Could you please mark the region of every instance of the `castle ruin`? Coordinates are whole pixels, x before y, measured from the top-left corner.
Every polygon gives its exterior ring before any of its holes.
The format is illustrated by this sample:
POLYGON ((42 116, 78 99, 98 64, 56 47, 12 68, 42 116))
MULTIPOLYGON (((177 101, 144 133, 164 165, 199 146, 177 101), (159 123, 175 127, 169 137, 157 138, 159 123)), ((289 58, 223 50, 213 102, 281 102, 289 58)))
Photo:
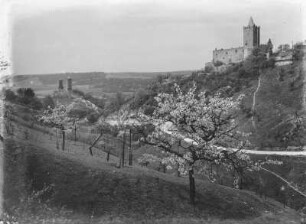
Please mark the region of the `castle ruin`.
POLYGON ((272 52, 273 45, 270 39, 269 40, 267 44, 260 45, 260 26, 256 26, 254 22, 252 16, 249 21, 248 26, 243 27, 243 46, 235 48, 225 49, 215 49, 213 52, 213 61, 211 61, 215 64, 217 63, 230 64, 237 63, 241 62, 247 58, 252 52, 254 48, 259 48, 264 49, 265 53, 272 52))

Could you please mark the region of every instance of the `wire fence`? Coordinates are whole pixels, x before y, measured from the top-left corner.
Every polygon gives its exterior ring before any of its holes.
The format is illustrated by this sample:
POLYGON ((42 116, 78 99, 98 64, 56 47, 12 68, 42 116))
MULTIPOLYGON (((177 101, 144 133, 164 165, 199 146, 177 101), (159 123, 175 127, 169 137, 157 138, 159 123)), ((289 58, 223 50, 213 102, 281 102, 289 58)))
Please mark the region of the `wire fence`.
MULTIPOLYGON (((16 139, 26 141, 30 144, 60 150, 62 149, 63 139, 63 135, 62 130, 42 125, 38 122, 30 121, 26 121, 21 117, 10 115, 10 117, 5 119, 9 130, 6 134, 16 139)), ((119 136, 113 136, 112 133, 104 133, 97 143, 97 144, 92 147, 93 152, 93 156, 105 158, 107 161, 112 160, 118 160, 122 158, 122 147, 126 147, 123 150, 130 152, 132 151, 131 146, 138 147, 141 145, 129 142, 128 143, 128 138, 124 139, 119 136)), ((64 151, 87 155, 89 154, 89 149, 94 141, 98 138, 101 133, 97 130, 86 126, 79 126, 75 129, 71 129, 65 130, 65 142, 64 151)), ((128 153, 124 153, 123 161, 127 161, 130 159, 128 153)))

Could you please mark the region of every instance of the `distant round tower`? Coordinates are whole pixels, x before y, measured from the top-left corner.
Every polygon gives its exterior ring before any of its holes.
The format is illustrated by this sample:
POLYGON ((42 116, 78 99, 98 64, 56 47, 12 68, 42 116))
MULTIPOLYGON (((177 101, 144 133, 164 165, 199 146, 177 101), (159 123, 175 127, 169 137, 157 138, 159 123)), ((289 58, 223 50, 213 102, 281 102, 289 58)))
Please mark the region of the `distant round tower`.
POLYGON ((59 80, 59 86, 58 87, 59 91, 62 91, 64 89, 63 80, 59 80))
POLYGON ((67 79, 67 89, 70 93, 72 90, 72 80, 69 76, 67 79))
POLYGON ((260 43, 260 26, 256 26, 254 22, 252 17, 251 16, 249 22, 248 26, 244 27, 243 28, 243 46, 246 48, 250 48, 259 47, 260 43))

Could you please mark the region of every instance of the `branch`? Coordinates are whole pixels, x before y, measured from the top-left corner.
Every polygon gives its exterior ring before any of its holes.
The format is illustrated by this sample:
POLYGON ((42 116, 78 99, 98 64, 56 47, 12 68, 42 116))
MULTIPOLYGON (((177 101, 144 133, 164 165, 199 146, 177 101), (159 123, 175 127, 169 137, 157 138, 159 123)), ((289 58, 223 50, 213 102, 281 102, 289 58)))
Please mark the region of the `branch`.
POLYGON ((142 134, 143 138, 142 142, 149 145, 158 147, 162 149, 164 151, 175 155, 181 158, 183 158, 183 154, 180 154, 180 153, 176 151, 171 149, 172 147, 172 146, 167 140, 159 138, 157 140, 155 137, 155 139, 157 142, 148 141, 147 138, 143 132, 144 131, 140 131, 139 134, 142 134))
POLYGON ((102 130, 100 133, 100 134, 95 140, 89 148, 90 155, 93 156, 92 149, 102 136, 103 134, 102 130))

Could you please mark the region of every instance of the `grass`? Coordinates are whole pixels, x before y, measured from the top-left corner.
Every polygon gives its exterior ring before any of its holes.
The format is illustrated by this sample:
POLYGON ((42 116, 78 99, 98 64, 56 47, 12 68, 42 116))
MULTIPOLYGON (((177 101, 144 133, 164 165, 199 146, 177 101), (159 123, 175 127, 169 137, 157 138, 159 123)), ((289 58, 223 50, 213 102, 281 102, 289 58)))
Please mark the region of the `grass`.
POLYGON ((8 139, 5 145, 5 178, 4 191, 5 207, 9 214, 16 216, 19 223, 48 223, 287 223, 298 220, 296 214, 290 209, 284 210, 280 204, 271 200, 265 201, 246 191, 241 191, 203 181, 197 180, 197 199, 195 207, 189 204, 188 180, 184 178, 180 178, 139 167, 128 167, 121 169, 116 168, 115 163, 105 163, 103 159, 73 152, 63 152, 49 146, 37 145, 18 139, 8 139), (32 193, 42 191, 46 188, 50 189, 42 194, 29 205, 27 199, 20 203, 20 198, 31 198, 32 193))
POLYGON ((257 197, 251 192, 237 190, 196 179, 197 197, 195 206, 190 205, 189 198, 188 179, 183 177, 179 178, 173 175, 165 174, 150 169, 134 166, 121 169, 116 168, 118 157, 112 156, 110 162, 106 163, 106 154, 96 149, 94 158, 88 155, 88 145, 67 141, 67 151, 56 150, 55 138, 43 133, 38 129, 33 129, 13 122, 14 130, 14 136, 6 140, 4 153, 5 159, 4 206, 8 214, 15 216, 19 223, 239 223, 289 223, 293 220, 297 224, 298 217, 296 213, 289 209, 283 209, 282 205, 270 199, 266 201, 257 197), (45 192, 37 198, 32 199, 33 192, 45 192), (25 139, 25 131, 29 132, 28 139, 25 139))

